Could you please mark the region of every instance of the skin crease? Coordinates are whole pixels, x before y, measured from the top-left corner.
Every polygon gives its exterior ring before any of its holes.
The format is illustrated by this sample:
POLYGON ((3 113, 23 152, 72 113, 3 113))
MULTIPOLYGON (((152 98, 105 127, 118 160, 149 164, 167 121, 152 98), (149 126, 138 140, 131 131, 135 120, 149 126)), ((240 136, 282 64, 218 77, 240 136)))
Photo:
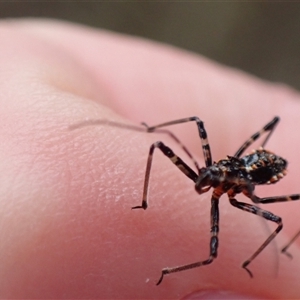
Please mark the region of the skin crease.
MULTIPOLYGON (((140 298, 179 299, 195 291, 224 290, 259 298, 274 299, 300 298, 300 239, 292 246, 293 261, 278 253, 287 240, 300 228, 299 213, 300 202, 266 205, 262 207, 282 216, 285 228, 273 244, 266 248, 249 267, 255 275, 252 280, 240 266, 262 243, 275 225, 270 223, 270 229, 258 217, 231 207, 225 194, 220 201, 221 224, 219 256, 212 265, 166 276, 160 286, 155 286, 162 268, 185 264, 208 258, 210 193, 199 196, 194 190, 193 183, 180 172, 160 153, 155 153, 151 182, 148 209, 131 211, 131 207, 141 203, 144 171, 149 147, 155 141, 162 140, 176 151, 179 147, 162 134, 149 134, 103 125, 89 126, 70 131, 69 126, 90 119, 104 119, 129 124, 139 124, 142 120, 151 125, 183 117, 198 116, 205 122, 214 161, 233 154, 248 137, 277 115, 282 118, 267 148, 289 160, 289 175, 276 185, 257 189, 258 196, 300 193, 298 167, 300 160, 298 153, 300 120, 300 98, 298 93, 283 85, 267 83, 235 70, 221 66, 197 55, 148 41, 61 22, 45 20, 26 21, 1 21, 0 26, 1 47, 0 60, 1 109, 0 114, 1 159, 0 216, 0 298, 78 298, 135 299, 140 298)), ((177 133, 203 166, 203 158, 195 124, 186 124, 169 129, 177 133)), ((249 202, 242 195, 237 200, 249 202)))

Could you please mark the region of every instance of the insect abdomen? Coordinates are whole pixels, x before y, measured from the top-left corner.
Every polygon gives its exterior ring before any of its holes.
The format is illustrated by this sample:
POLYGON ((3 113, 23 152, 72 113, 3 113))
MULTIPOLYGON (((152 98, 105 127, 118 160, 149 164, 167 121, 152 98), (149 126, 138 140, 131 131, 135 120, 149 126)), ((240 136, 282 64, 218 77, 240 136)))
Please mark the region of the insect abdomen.
POLYGON ((268 184, 275 183, 283 177, 286 173, 287 161, 279 156, 278 156, 271 152, 261 148, 261 149, 257 150, 250 154, 242 158, 243 163, 244 162, 246 171, 250 180, 256 184, 268 184))

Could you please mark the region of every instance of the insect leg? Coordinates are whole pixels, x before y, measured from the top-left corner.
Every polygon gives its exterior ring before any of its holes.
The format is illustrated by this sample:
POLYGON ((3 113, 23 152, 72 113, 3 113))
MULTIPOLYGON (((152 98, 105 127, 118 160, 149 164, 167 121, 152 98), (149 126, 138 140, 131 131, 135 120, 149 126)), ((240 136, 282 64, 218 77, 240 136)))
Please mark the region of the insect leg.
POLYGON ((208 259, 203 261, 196 262, 191 264, 174 267, 170 268, 166 268, 162 269, 162 273, 160 278, 156 285, 158 285, 161 283, 165 275, 172 273, 183 271, 202 266, 207 265, 213 262, 213 261, 217 256, 218 243, 219 221, 219 199, 213 196, 211 200, 211 231, 210 250, 210 254, 208 259))
POLYGON ((292 256, 287 250, 299 236, 300 235, 300 231, 297 232, 297 233, 289 242, 285 247, 283 247, 281 251, 290 258, 292 258, 292 256))
POLYGON ((212 165, 212 161, 210 147, 208 142, 207 135, 204 125, 203 121, 202 121, 197 117, 192 117, 188 118, 180 119, 168 122, 167 122, 153 126, 147 127, 147 131, 150 132, 156 131, 156 129, 164 127, 173 125, 178 124, 194 121, 196 122, 198 130, 202 145, 203 153, 205 161, 206 167, 210 166, 212 165))
MULTIPOLYGON (((191 160, 195 166, 198 172, 199 175, 200 173, 200 168, 196 160, 190 152, 185 146, 174 133, 168 130, 161 129, 155 130, 156 133, 160 133, 167 134, 179 145, 188 156, 191 160)), ((144 122, 141 124, 146 127, 147 132, 153 132, 155 131, 150 131, 148 130, 149 126, 144 122)))
POLYGON ((149 152, 146 169, 143 193, 142 206, 136 206, 131 208, 133 209, 142 208, 146 210, 148 206, 147 199, 149 183, 150 173, 152 164, 153 156, 153 155, 155 148, 159 148, 163 153, 166 156, 188 177, 195 182, 197 181, 198 175, 179 157, 168 147, 163 144, 163 143, 159 141, 151 145, 149 152))
POLYGON ((264 147, 268 140, 270 136, 273 132, 276 126, 280 119, 278 118, 280 117, 274 117, 271 121, 264 126, 261 130, 253 134, 238 150, 235 154, 234 157, 240 157, 249 146, 260 137, 263 133, 268 132, 269 132, 266 137, 261 146, 262 147, 264 147))
POLYGON ((255 203, 267 204, 272 203, 283 202, 300 200, 300 194, 294 194, 281 196, 277 196, 260 198, 255 195, 248 196, 250 195, 243 193, 247 196, 255 203))
MULTIPOLYGON (((282 202, 291 201, 300 200, 300 194, 296 194, 281 196, 268 197, 260 198, 255 195, 248 196, 246 192, 245 195, 249 197, 253 202, 258 203, 266 204, 271 203, 282 202)), ((291 240, 285 247, 283 247, 281 251, 286 255, 291 258, 292 258, 292 256, 287 250, 290 246, 297 238, 300 234, 300 230, 291 240)))
POLYGON ((283 226, 281 218, 268 211, 262 209, 256 206, 246 203, 239 202, 230 195, 229 198, 230 203, 235 207, 253 214, 259 215, 260 216, 267 220, 274 222, 278 225, 276 229, 259 248, 255 251, 253 255, 242 264, 242 267, 247 271, 251 278, 253 275, 252 273, 247 267, 262 251, 276 236, 281 230, 283 226))

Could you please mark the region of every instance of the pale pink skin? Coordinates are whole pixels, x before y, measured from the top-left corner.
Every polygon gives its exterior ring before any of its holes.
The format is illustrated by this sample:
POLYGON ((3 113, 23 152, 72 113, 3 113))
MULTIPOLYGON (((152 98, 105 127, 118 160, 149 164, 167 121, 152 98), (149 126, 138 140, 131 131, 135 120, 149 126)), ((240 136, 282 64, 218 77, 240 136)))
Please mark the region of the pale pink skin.
MULTIPOLYGON (((221 223, 219 256, 211 265, 166 276, 160 286, 155 286, 162 268, 185 264, 208 258, 209 236, 210 192, 200 196, 195 192, 193 183, 172 165, 159 151, 155 152, 148 209, 132 211, 130 207, 141 204, 143 179, 149 146, 157 140, 163 140, 177 152, 182 153, 170 139, 162 135, 142 133, 100 125, 69 130, 69 126, 88 119, 105 119, 130 124, 139 124, 142 120, 151 125, 183 117, 198 116, 205 122, 214 161, 233 154, 248 137, 278 114, 282 119, 267 147, 287 159, 290 163, 288 176, 274 186, 258 188, 258 196, 300 193, 300 134, 300 95, 284 85, 268 83, 247 75, 240 71, 221 66, 197 55, 144 40, 70 24, 51 21, 1 21, 0 26, 1 47, 0 52, 0 139, 1 167, 0 205, 0 298, 157 298, 180 298, 194 291, 213 290, 228 290, 236 293, 265 298, 300 298, 300 238, 291 249, 294 257, 292 261, 279 253, 280 249, 300 227, 300 202, 275 204, 261 206, 283 217, 284 229, 277 239, 277 244, 270 245, 249 267, 255 276, 252 280, 240 266, 242 262, 250 256, 266 238, 270 232, 260 218, 232 207, 224 194, 220 202, 221 223)), ((195 124, 187 124, 173 128, 203 166, 203 158, 195 124)), ((242 196, 238 196, 239 201, 247 200, 242 196)))

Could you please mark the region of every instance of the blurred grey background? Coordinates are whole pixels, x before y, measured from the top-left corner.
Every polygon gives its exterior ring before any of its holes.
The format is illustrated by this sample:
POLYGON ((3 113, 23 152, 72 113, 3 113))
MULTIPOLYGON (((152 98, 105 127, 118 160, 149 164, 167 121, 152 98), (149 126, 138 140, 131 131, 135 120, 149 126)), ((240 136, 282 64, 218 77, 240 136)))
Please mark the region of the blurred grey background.
POLYGON ((62 19, 119 32, 142 37, 174 45, 203 55, 226 65, 238 68, 267 80, 283 82, 300 90, 300 2, 292 1, 259 1, 252 2, 241 0, 239 1, 144 1, 62 1, 36 1, 30 2, 0 1, 0 18, 17 17, 42 17, 62 19))

